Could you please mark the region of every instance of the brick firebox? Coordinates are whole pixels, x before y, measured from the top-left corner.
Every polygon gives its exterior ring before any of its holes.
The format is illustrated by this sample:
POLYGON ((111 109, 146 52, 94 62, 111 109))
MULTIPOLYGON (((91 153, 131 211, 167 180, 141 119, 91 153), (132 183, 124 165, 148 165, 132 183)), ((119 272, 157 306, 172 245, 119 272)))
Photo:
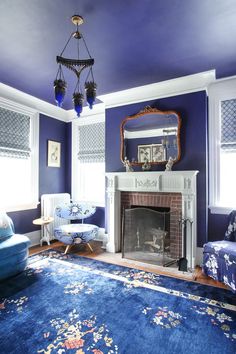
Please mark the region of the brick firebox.
POLYGON ((136 205, 150 207, 161 207, 170 208, 170 254, 172 258, 177 259, 182 256, 182 232, 179 226, 179 221, 182 215, 182 193, 175 193, 141 192, 127 192, 122 191, 121 194, 121 215, 123 210, 124 209, 128 208, 132 205, 136 205))

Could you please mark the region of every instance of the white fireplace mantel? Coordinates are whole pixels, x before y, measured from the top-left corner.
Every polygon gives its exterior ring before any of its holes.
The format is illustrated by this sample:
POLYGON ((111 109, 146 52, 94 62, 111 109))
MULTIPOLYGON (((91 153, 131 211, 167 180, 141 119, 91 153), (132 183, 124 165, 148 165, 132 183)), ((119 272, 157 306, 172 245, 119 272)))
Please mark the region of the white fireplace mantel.
POLYGON ((196 251, 196 237, 197 233, 196 210, 196 195, 197 191, 196 184, 196 177, 199 171, 168 171, 158 172, 154 171, 136 172, 118 172, 106 173, 107 182, 106 186, 107 200, 107 219, 108 235, 107 252, 120 252, 120 247, 121 227, 120 222, 121 218, 120 211, 120 191, 135 192, 147 192, 170 193, 182 193, 182 217, 191 220, 192 224, 187 226, 187 229, 191 227, 192 241, 189 240, 190 230, 187 230, 187 258, 189 262, 189 265, 192 269, 195 265, 196 251))

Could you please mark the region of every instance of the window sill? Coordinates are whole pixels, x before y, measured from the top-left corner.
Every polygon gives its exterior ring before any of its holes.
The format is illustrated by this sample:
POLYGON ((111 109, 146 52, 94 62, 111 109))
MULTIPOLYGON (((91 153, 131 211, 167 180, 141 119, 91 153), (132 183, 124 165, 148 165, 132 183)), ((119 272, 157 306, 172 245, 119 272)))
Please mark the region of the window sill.
POLYGON ((105 208, 105 205, 103 201, 103 203, 101 202, 89 202, 91 201, 87 202, 97 207, 101 207, 105 208))
POLYGON ((96 207, 101 207, 105 208, 105 202, 93 201, 89 200, 72 198, 71 201, 74 202, 83 203, 87 203, 92 205, 96 207))
POLYGON ((28 210, 36 209, 38 206, 39 202, 34 202, 36 203, 26 204, 24 205, 8 206, 4 208, 2 206, 0 209, 5 211, 6 212, 12 212, 28 210))
POLYGON ((229 215, 229 213, 233 210, 235 209, 233 207, 229 207, 213 206, 209 206, 209 207, 211 214, 218 214, 225 215, 229 215))

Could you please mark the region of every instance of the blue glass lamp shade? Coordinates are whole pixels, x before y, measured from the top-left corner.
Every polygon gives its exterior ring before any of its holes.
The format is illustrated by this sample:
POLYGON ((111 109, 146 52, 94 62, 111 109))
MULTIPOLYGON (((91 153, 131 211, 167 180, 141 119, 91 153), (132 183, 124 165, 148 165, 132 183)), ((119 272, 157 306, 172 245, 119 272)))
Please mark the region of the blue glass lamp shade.
POLYGON ((73 96, 74 108, 76 112, 78 117, 80 117, 80 113, 82 112, 83 107, 84 97, 82 93, 76 92, 78 93, 74 93, 73 96))
POLYGON ((86 99, 88 103, 90 109, 92 109, 96 98, 96 90, 97 86, 95 82, 86 82, 85 85, 86 95, 86 99))
POLYGON ((62 104, 65 96, 66 90, 66 86, 67 86, 66 82, 60 79, 57 80, 56 81, 55 79, 54 84, 55 100, 57 104, 57 106, 62 107, 62 104))

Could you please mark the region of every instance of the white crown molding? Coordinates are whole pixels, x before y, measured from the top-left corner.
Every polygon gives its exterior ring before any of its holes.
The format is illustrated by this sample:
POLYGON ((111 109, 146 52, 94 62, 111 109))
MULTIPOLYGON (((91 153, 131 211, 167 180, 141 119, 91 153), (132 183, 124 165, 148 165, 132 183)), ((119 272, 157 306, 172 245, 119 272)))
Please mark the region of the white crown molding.
POLYGON ((47 102, 25 93, 2 83, 0 83, 0 97, 4 98, 5 99, 13 101, 18 104, 29 107, 30 108, 48 116, 63 121, 67 122, 67 111, 63 109, 53 105, 47 102))
POLYGON ((67 122, 81 122, 79 123, 83 124, 83 121, 85 125, 89 121, 93 122, 94 121, 105 120, 105 104, 102 102, 101 102, 94 105, 92 111, 88 106, 84 107, 83 106, 83 111, 80 118, 77 117, 76 112, 72 109, 67 111, 67 122), (100 119, 101 115, 103 116, 103 119, 100 119))
MULTIPOLYGON (((88 106, 84 107, 83 112, 80 119, 100 114, 105 112, 105 109, 115 107, 141 102, 149 101, 155 99, 179 95, 203 90, 207 90, 208 86, 215 81, 215 70, 211 70, 204 72, 164 81, 157 83, 141 86, 104 95, 98 96, 101 103, 95 104, 93 110, 90 110, 88 106)), ((77 118, 74 110, 65 110, 47 102, 28 94, 0 82, 0 97, 9 100, 37 111, 53 118, 66 122, 70 122, 77 118)))
POLYGON ((203 90, 207 90, 208 85, 216 80, 215 75, 215 70, 211 70, 209 71, 203 72, 178 78, 147 85, 137 87, 108 94, 104 95, 98 96, 98 99, 105 103, 105 107, 108 108, 122 106, 135 103, 148 101, 156 99, 184 94, 203 90))
POLYGON ((5 108, 5 109, 9 110, 26 115, 33 115, 38 114, 38 111, 34 109, 30 108, 29 107, 18 103, 14 101, 12 101, 8 99, 2 98, 0 95, 0 104, 1 108, 5 108))
POLYGON ((231 76, 233 77, 229 77, 217 80, 209 85, 208 90, 209 96, 209 100, 213 100, 217 101, 226 99, 230 99, 235 98, 236 92, 236 76, 231 76))

